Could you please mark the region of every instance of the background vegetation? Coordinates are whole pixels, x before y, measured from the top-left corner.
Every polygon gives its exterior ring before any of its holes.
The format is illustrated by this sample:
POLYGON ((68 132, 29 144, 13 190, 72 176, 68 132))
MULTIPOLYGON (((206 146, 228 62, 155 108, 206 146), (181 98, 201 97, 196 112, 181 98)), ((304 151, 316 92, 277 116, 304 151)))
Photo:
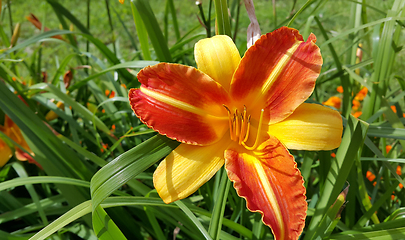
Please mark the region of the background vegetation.
MULTIPOLYGON (((194 66, 193 47, 196 41, 215 33, 215 14, 214 1, 204 0, 199 8, 194 1, 168 0, 164 1, 128 0, 122 5, 117 1, 2 0, 0 22, 0 126, 0 137, 6 145, 0 145, 0 155, 9 146, 13 152, 23 152, 35 161, 20 162, 15 155, 0 170, 0 239, 150 239, 272 239, 271 230, 262 224, 259 214, 249 212, 233 188, 224 189, 224 171, 219 171, 215 177, 187 199, 167 205, 162 202, 153 188, 152 174, 158 162, 179 144, 155 134, 134 117, 127 100, 127 89, 139 86, 135 75, 141 68, 159 61, 174 62, 194 66), (7 123, 8 116, 22 131, 24 138, 17 138, 7 123)), ((404 123, 405 69, 403 49, 404 0, 288 1, 255 1, 256 13, 263 34, 285 25, 299 29, 305 39, 311 31, 316 34, 324 59, 324 64, 313 95, 309 100, 332 106, 341 112, 345 128, 341 146, 337 150, 316 152, 292 151, 305 180, 309 205, 307 222, 301 239, 405 239, 403 172, 405 137, 404 123)), ((242 55, 246 49, 246 29, 249 23, 242 0, 228 0, 231 34, 242 55)))

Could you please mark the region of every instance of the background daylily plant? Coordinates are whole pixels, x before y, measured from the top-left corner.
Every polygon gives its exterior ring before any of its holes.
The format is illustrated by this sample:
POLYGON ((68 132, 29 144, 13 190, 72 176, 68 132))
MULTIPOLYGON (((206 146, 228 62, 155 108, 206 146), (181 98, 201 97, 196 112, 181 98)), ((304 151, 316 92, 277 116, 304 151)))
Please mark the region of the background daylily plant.
POLYGON ((170 0, 159 1, 139 0, 70 1, 42 0, 34 5, 29 1, 5 0, 0 4, 0 239, 42 240, 47 239, 125 240, 130 239, 262 240, 273 239, 405 239, 405 233, 405 195, 403 173, 405 138, 404 126, 405 72, 403 26, 405 0, 355 1, 300 0, 296 1, 210 0, 198 1, 170 0))

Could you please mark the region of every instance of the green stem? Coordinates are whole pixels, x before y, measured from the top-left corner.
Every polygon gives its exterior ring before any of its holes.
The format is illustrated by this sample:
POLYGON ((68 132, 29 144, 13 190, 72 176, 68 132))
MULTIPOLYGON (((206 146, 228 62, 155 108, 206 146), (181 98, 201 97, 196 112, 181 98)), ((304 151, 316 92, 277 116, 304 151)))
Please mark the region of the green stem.
POLYGON ((234 31, 233 38, 232 38, 235 43, 237 35, 238 31, 239 23, 240 14, 241 2, 238 0, 238 3, 236 17, 234 31))
MULTIPOLYGON (((87 21, 86 25, 87 23, 86 29, 87 27, 88 32, 90 32, 90 0, 88 0, 87 3, 87 21)), ((86 43, 86 52, 89 52, 90 50, 90 42, 87 38, 86 43)), ((86 65, 89 65, 90 63, 89 57, 87 55, 86 57, 86 65)), ((84 70, 87 75, 89 72, 87 68, 84 69, 84 70)))
POLYGON ((228 13, 227 1, 225 0, 215 0, 216 17, 218 33, 216 34, 221 35, 228 35, 230 38, 231 36, 231 30, 228 13))
POLYGON ((210 28, 209 27, 210 21, 208 21, 206 20, 202 6, 202 4, 198 4, 198 6, 201 18, 202 21, 206 30, 207 38, 210 38, 211 36, 210 28))
POLYGON ((9 0, 7 2, 7 7, 9 14, 10 29, 11 35, 12 37, 14 29, 13 24, 12 16, 11 7, 11 1, 9 0))
POLYGON ((296 14, 294 14, 294 15, 287 25, 289 27, 290 27, 292 23, 293 23, 297 16, 301 14, 306 8, 314 2, 314 0, 308 0, 304 5, 304 6, 300 8, 296 14))
POLYGON ((134 4, 131 0, 131 5, 133 17, 139 41, 144 60, 150 60, 152 59, 149 47, 147 32, 146 28, 139 13, 134 4))
POLYGON ((111 15, 110 13, 109 0, 105 0, 107 12, 108 18, 109 23, 112 35, 112 42, 114 53, 116 54, 115 37, 113 25, 111 15))
POLYGON ((176 12, 176 11, 173 0, 168 0, 168 4, 170 12, 172 16, 173 26, 175 32, 176 38, 176 40, 179 40, 180 38, 180 33, 177 19, 176 12))
POLYGON ((221 230, 222 222, 229 190, 231 183, 228 178, 226 172, 225 168, 223 168, 222 173, 220 185, 218 190, 218 194, 216 200, 211 220, 208 231, 210 236, 214 239, 219 239, 219 235, 221 230))

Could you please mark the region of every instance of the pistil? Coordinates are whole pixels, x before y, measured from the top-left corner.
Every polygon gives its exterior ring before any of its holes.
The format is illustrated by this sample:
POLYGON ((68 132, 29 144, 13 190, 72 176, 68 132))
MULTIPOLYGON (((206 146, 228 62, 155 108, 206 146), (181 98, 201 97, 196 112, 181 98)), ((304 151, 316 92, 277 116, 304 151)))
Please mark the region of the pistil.
POLYGON ((264 113, 264 109, 261 109, 261 112, 259 122, 258 129, 254 145, 251 147, 247 146, 244 141, 243 143, 242 141, 242 144, 245 148, 249 150, 253 150, 257 148, 259 144, 260 140, 259 137, 260 139, 260 135, 262 128, 262 124, 264 113))

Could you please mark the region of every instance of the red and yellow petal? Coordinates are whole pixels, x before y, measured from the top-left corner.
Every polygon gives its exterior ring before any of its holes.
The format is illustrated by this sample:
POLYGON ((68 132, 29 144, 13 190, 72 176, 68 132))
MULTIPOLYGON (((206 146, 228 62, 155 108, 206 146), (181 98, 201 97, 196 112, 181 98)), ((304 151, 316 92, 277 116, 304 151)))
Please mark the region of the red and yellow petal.
POLYGON ((271 115, 271 123, 279 122, 287 117, 302 103, 310 96, 313 91, 316 79, 321 71, 322 59, 319 48, 315 45, 316 39, 312 33, 305 43, 298 30, 286 27, 283 27, 273 32, 264 35, 247 51, 235 73, 231 85, 230 93, 234 101, 241 103, 246 102, 252 103, 248 107, 257 110, 268 107, 271 115))
POLYGON ((207 146, 198 146, 182 144, 173 151, 160 163, 153 176, 154 185, 159 195, 166 204, 187 197, 194 192, 206 182, 221 168, 224 163, 224 152, 231 142, 231 140, 227 137, 225 137, 217 143, 207 146))
POLYGON ((5 117, 3 130, 2 131, 23 148, 32 154, 33 154, 32 151, 25 140, 18 125, 13 122, 11 118, 10 118, 6 115, 5 117))
POLYGON ((228 128, 228 119, 227 112, 223 105, 229 105, 229 96, 222 86, 200 71, 194 68, 176 64, 161 63, 156 65, 147 67, 141 70, 138 74, 138 79, 142 84, 139 89, 131 89, 129 93, 129 99, 132 109, 139 118, 147 125, 162 134, 184 143, 199 145, 204 145, 211 144, 219 140, 228 128))
POLYGON ((240 62, 241 58, 238 50, 231 38, 225 35, 218 35, 211 38, 202 39, 196 43, 194 51, 195 59, 199 70, 200 70, 208 75, 213 79, 219 83, 227 90, 229 90, 230 85, 232 77, 236 69, 240 62))
POLYGON ((1 139, 0 140, 0 167, 3 167, 9 160, 12 156, 12 152, 9 146, 1 139))
POLYGON ((226 151, 225 156, 225 165, 229 178, 233 182, 238 195, 246 199, 248 210, 262 213, 262 221, 271 228, 276 240, 298 239, 304 227, 307 207, 305 192, 304 182, 299 170, 297 168, 293 157, 283 145, 275 137, 271 137, 263 143, 253 152, 248 152, 241 149, 231 149, 226 151))
POLYGON ((343 130, 342 119, 339 113, 336 111, 324 106, 316 104, 303 103, 286 119, 278 123, 269 125, 268 128, 268 134, 277 137, 288 149, 307 150, 330 150, 339 147, 343 130))

